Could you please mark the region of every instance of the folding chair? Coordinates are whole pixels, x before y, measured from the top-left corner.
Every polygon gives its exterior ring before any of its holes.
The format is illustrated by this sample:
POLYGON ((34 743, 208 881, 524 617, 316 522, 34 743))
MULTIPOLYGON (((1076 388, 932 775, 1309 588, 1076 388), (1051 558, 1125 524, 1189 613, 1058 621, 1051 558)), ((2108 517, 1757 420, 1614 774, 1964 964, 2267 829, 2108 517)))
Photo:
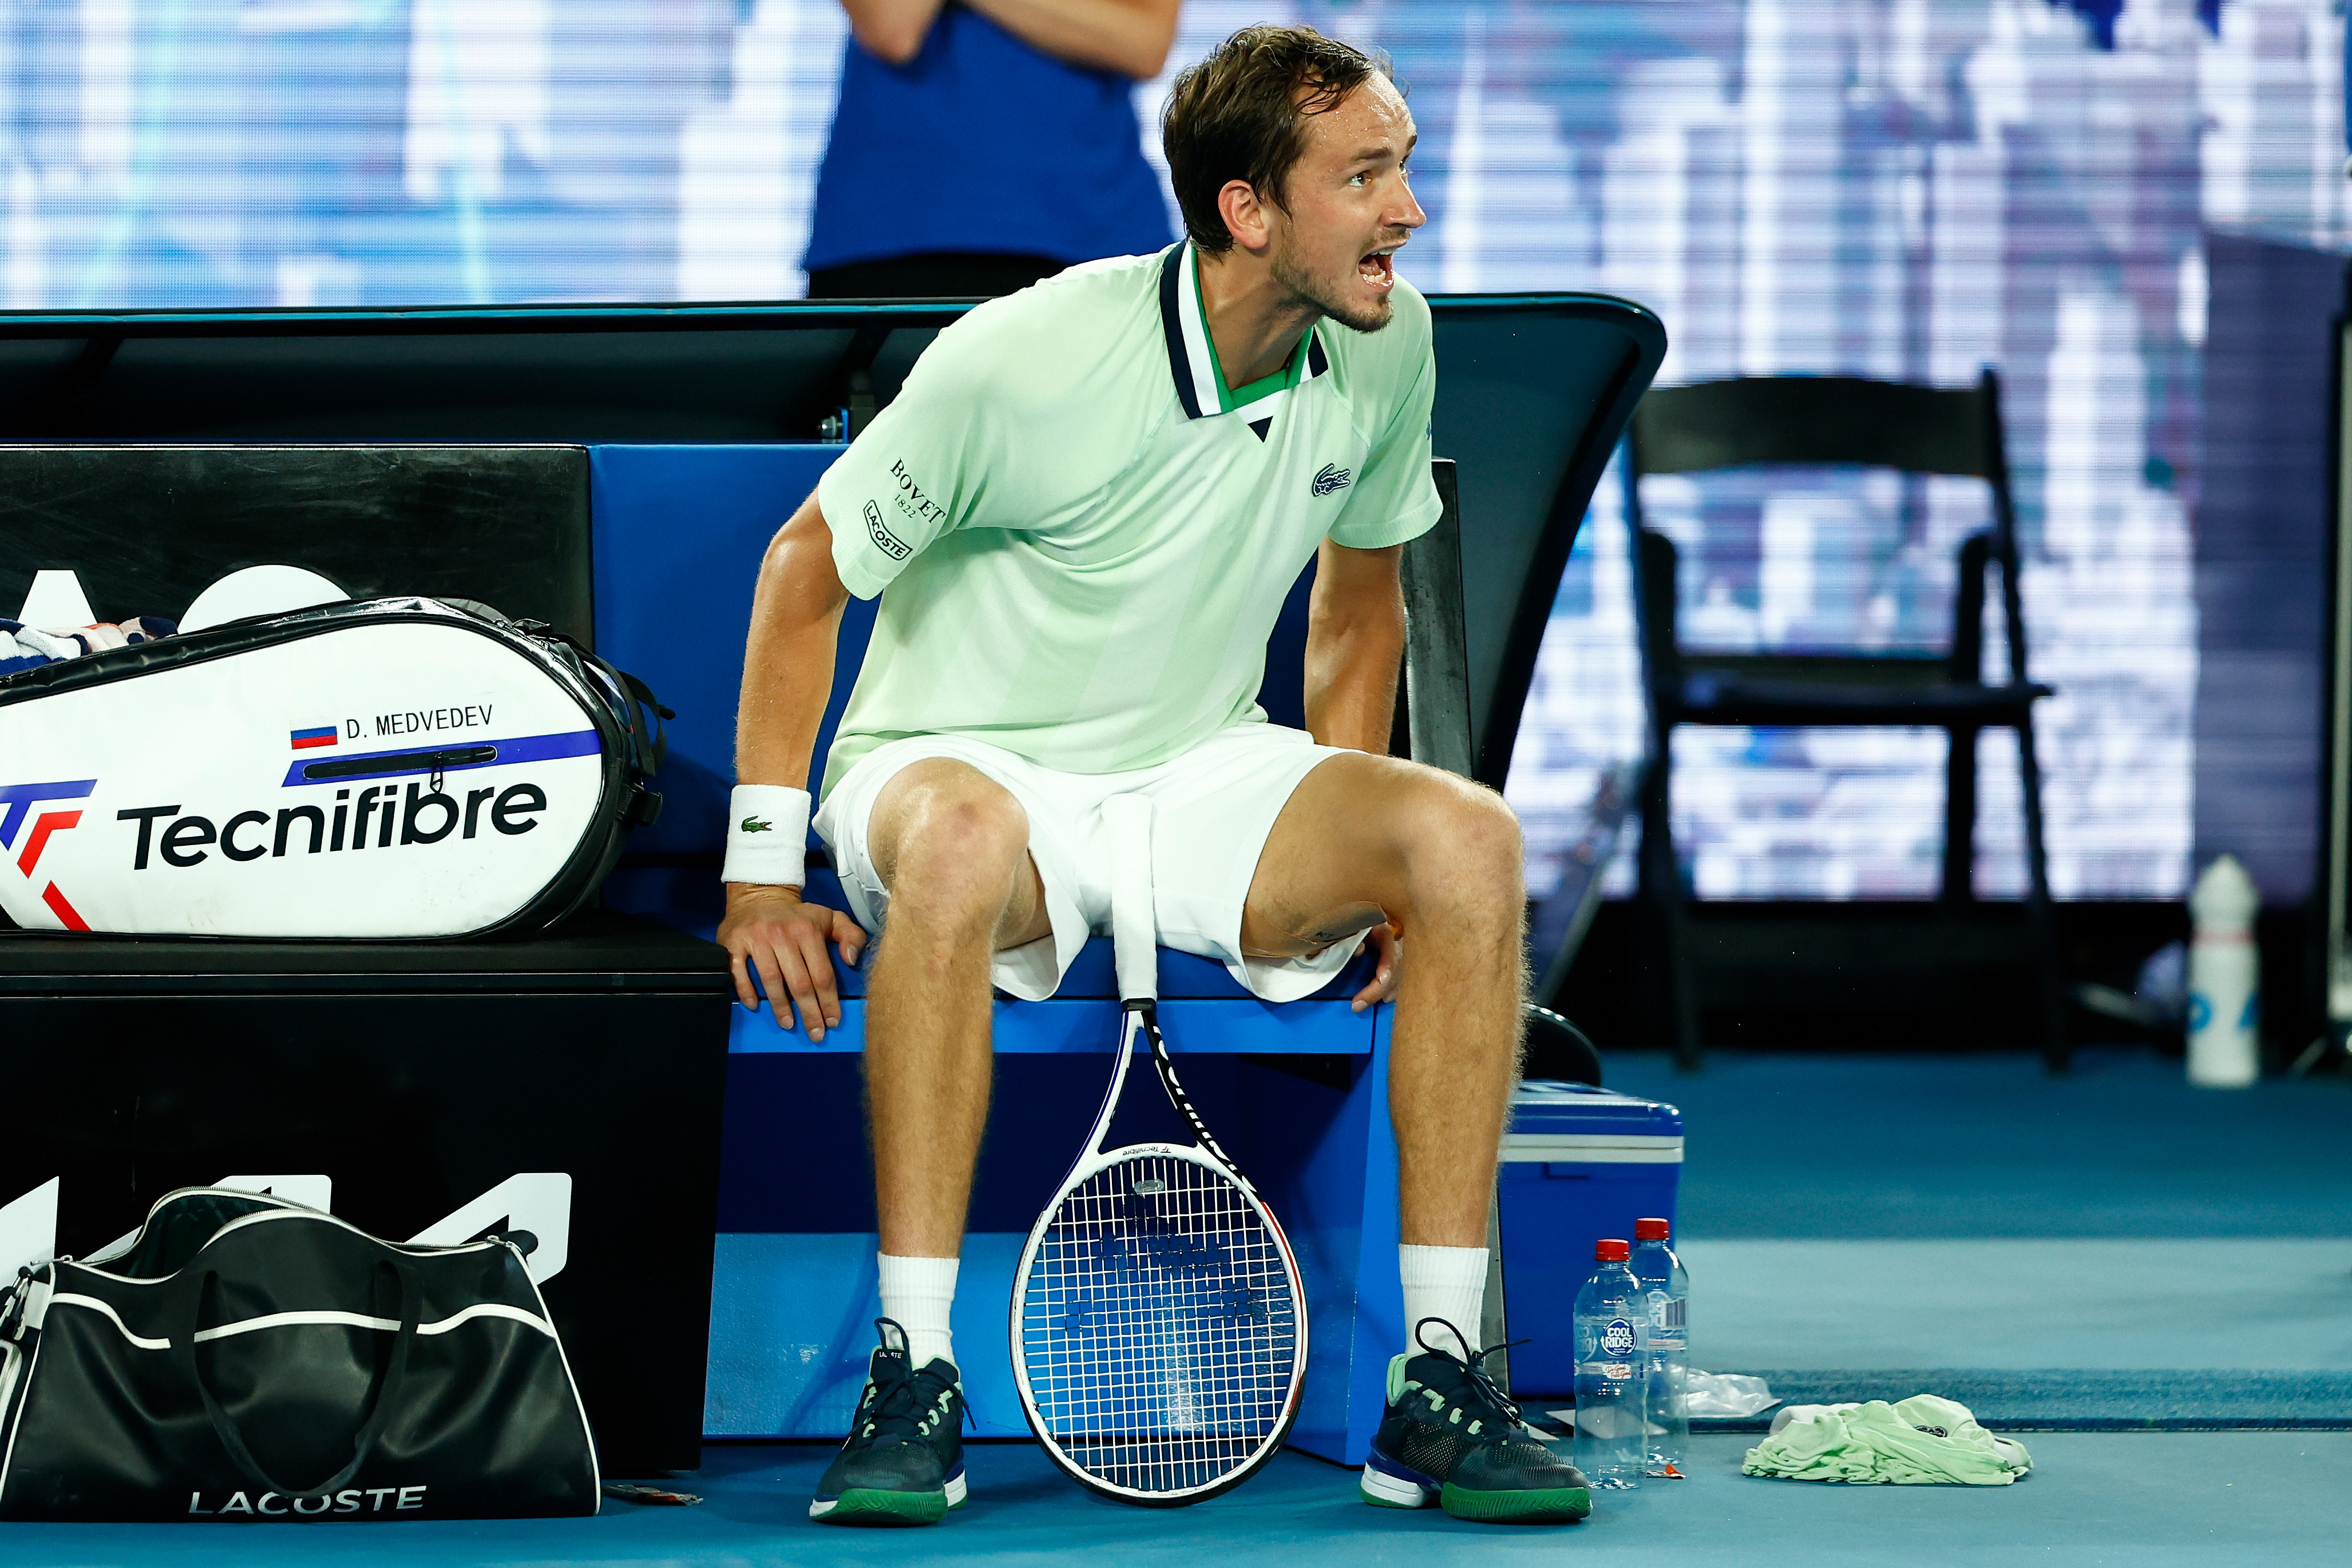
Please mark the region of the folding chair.
POLYGON ((1671 825, 1672 732, 1679 726, 1935 726, 1949 733, 1940 902, 1955 908, 1971 904, 1978 733, 1987 728, 2011 728, 2018 733, 2029 875, 2024 932, 2038 985, 2038 1019, 2045 1059, 2053 1072, 2068 1065, 2062 982, 2048 884, 2041 776, 2032 726, 2032 706, 2053 689, 2028 679, 2014 519, 1995 373, 1988 367, 1974 387, 1943 389, 1846 377, 1752 377, 1652 392, 1634 415, 1627 447, 1625 510, 1635 547, 1637 616, 1648 707, 1650 762, 1641 791, 1640 902, 1676 1059, 1686 1069, 1702 1062, 1685 903, 1671 825), (1643 523, 1641 479, 1761 464, 1871 467, 1982 479, 1991 492, 1993 524, 1961 542, 1951 645, 1946 652, 1732 654, 1685 650, 1677 637, 1677 552, 1671 539, 1643 523), (2007 652, 2006 679, 1988 681, 1982 669, 1986 568, 2000 567, 2000 606, 2007 652))

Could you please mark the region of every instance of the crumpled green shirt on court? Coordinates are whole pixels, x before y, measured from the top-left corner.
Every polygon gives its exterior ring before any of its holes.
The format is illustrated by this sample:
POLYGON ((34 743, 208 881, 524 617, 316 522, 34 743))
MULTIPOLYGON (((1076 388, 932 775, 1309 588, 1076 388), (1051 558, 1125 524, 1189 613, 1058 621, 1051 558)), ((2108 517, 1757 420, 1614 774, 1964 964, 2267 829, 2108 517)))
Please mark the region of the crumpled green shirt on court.
POLYGON ((1965 1405, 1923 1394, 1892 1405, 1885 1401, 1800 1408, 1793 1419, 1748 1453, 1742 1468, 1748 1476, 1854 1483, 2009 1485, 2031 1469, 2032 1460, 2021 1444, 1986 1432, 1965 1405))

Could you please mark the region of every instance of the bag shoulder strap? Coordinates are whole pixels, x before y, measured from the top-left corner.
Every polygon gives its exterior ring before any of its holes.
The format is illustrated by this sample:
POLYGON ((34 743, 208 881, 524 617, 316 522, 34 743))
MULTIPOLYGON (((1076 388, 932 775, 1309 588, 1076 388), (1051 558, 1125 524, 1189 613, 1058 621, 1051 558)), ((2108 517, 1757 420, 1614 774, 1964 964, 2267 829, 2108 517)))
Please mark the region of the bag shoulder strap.
POLYGON ((399 1408, 418 1324, 422 1296, 407 1262, 387 1258, 381 1265, 393 1270, 400 1286, 400 1330, 388 1363, 373 1385, 349 1461, 328 1480, 310 1488, 291 1488, 271 1478, 255 1459, 236 1421, 220 1404, 205 1379, 196 1353, 196 1337, 205 1298, 219 1278, 217 1269, 189 1269, 174 1285, 181 1296, 171 1338, 171 1356, 198 1396, 215 1437, 238 1470, 256 1487, 290 1500, 307 1500, 332 1495, 355 1478, 372 1457, 394 1412, 399 1408))

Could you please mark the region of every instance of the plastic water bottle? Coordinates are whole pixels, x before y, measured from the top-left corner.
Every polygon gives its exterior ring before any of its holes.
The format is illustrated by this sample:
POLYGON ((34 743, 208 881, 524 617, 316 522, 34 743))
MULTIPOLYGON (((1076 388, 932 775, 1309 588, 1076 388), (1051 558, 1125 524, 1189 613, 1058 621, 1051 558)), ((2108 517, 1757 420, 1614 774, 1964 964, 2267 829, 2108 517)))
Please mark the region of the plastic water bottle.
POLYGON ((1643 1291, 1649 1315, 1647 1371, 1648 1474, 1662 1476, 1687 1474, 1685 1459, 1689 1429, 1685 1405, 1687 1272, 1670 1245, 1670 1222, 1663 1217, 1636 1220, 1636 1244, 1629 1265, 1643 1291))
POLYGON ((2189 900, 2194 927, 2189 949, 2187 1076, 2190 1084, 2210 1088, 2243 1088, 2259 1079, 2259 959, 2252 927, 2261 901, 2253 882, 2235 858, 2225 854, 2209 865, 2197 880, 2189 900))
POLYGON ((1649 1315, 1641 1287, 1628 1266, 1632 1247, 1622 1239, 1602 1239, 1596 1244, 1596 1269, 1580 1291, 1574 1307, 1576 1364, 1574 1463, 1595 1489, 1623 1489, 1637 1486, 1647 1467, 1648 1434, 1645 1408, 1649 1315))

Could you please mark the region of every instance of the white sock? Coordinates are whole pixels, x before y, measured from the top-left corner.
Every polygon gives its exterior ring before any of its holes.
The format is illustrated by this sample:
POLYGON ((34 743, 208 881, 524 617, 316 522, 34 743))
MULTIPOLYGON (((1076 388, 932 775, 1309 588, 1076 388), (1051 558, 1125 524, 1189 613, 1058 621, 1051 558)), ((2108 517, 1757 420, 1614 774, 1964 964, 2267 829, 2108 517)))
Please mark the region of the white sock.
POLYGON ((1437 1318, 1457 1329, 1472 1352, 1480 1349, 1484 1295, 1488 1271, 1487 1248, 1407 1245, 1399 1246, 1408 1353, 1416 1354, 1429 1347, 1459 1355, 1466 1353, 1450 1334, 1432 1324, 1425 1337, 1418 1330, 1423 1319, 1437 1318))
POLYGON ((919 1370, 936 1358, 954 1362, 950 1323, 950 1314, 960 1259, 878 1255, 877 1261, 883 1316, 897 1321, 907 1333, 910 1368, 919 1370))

